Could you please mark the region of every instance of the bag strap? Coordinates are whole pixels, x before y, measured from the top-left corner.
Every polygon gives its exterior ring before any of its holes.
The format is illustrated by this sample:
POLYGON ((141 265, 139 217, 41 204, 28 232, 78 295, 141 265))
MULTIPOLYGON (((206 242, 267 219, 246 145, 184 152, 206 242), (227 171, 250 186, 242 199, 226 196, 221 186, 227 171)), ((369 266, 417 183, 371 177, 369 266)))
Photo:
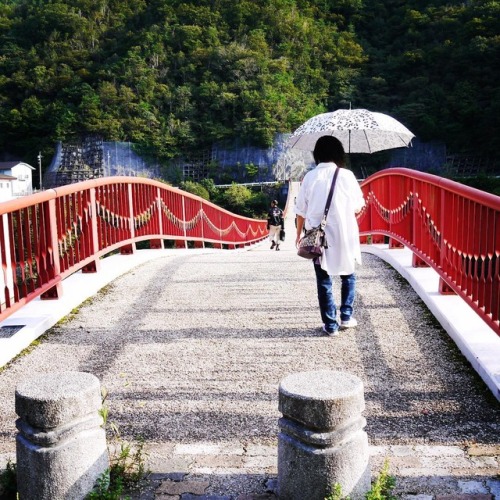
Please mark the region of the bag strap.
POLYGON ((340 168, 338 165, 334 174, 329 192, 326 203, 323 218, 321 224, 322 225, 323 229, 326 224, 327 215, 329 211, 336 183, 337 178, 340 168))

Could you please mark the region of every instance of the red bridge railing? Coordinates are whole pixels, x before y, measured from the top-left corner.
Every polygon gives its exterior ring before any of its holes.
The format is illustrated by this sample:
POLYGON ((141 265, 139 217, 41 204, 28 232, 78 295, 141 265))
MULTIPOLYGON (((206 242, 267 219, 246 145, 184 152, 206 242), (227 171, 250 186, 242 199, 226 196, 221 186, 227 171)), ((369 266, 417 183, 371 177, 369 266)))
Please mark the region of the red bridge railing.
POLYGON ((0 257, 2 268, 0 279, 0 320, 4 319, 31 300, 39 296, 43 298, 57 298, 61 292, 61 281, 75 271, 94 272, 99 269, 99 259, 105 255, 118 250, 122 253, 133 253, 137 242, 149 239, 151 248, 162 248, 164 240, 174 240, 184 246, 191 240, 197 247, 209 243, 216 247, 233 249, 255 243, 267 236, 267 221, 251 219, 236 215, 194 195, 152 180, 129 177, 108 177, 65 186, 0 204, 0 257))
MULTIPOLYGON (((413 250, 413 266, 432 266, 440 276, 440 293, 457 293, 481 316, 484 321, 500 335, 500 197, 436 176, 402 168, 382 170, 371 176, 361 184, 367 205, 358 218, 361 236, 384 235, 389 237, 390 248, 403 245, 413 250)), ((372 242, 381 241, 374 236, 372 242)))
MULTIPOLYGON (((99 258, 114 251, 132 253, 137 242, 149 239, 152 248, 162 248, 164 240, 175 240, 183 245, 191 241, 200 246, 208 242, 218 247, 237 248, 260 241, 267 236, 266 221, 237 216, 200 198, 156 181, 127 177, 111 177, 70 185, 0 204, 0 258, 2 269, 0 276, 0 321, 35 297, 58 298, 63 278, 77 271, 94 272, 99 269, 99 258)), ((414 266, 431 265, 440 275, 440 292, 458 294, 500 335, 500 198, 446 179, 408 169, 388 169, 373 175, 362 183, 367 205, 358 219, 362 237, 377 242, 377 235, 389 237, 391 247, 405 245, 414 252, 414 266)))

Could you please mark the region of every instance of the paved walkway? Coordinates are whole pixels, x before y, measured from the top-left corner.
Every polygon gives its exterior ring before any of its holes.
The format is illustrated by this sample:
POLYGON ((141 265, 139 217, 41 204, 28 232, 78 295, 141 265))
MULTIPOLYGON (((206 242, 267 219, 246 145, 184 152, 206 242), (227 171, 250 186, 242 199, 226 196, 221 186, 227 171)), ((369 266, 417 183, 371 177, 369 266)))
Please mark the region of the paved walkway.
POLYGON ((293 219, 287 221, 287 240, 279 252, 271 251, 266 242, 247 251, 172 251, 119 277, 66 320, 52 328, 33 351, 14 360, 0 375, 0 465, 15 454, 14 391, 19 381, 50 371, 79 370, 94 373, 108 392, 109 419, 118 425, 124 440, 145 439, 151 476, 136 498, 244 500, 274 498, 277 458, 277 385, 288 373, 316 369, 346 370, 360 377, 365 385, 367 432, 370 439, 373 475, 377 474, 387 457, 399 497, 423 500, 453 498, 500 499, 500 405, 410 287, 393 269, 373 255, 364 254, 364 266, 360 268, 356 312, 360 326, 333 338, 323 336, 315 294, 314 274, 308 262, 295 256, 293 219))

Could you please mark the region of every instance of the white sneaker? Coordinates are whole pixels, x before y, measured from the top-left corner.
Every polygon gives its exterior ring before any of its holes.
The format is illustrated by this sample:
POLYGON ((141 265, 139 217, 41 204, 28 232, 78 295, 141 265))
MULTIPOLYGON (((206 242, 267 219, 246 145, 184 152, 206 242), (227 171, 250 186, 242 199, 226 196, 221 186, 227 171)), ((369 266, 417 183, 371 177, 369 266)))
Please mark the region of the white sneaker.
POLYGON ((325 325, 323 325, 322 328, 323 333, 327 335, 332 337, 335 336, 339 335, 339 330, 337 330, 333 332, 328 332, 326 329, 325 325))
POLYGON ((341 321, 341 323, 340 328, 343 329, 353 328, 357 326, 358 324, 357 320, 356 319, 351 317, 349 320, 341 321))

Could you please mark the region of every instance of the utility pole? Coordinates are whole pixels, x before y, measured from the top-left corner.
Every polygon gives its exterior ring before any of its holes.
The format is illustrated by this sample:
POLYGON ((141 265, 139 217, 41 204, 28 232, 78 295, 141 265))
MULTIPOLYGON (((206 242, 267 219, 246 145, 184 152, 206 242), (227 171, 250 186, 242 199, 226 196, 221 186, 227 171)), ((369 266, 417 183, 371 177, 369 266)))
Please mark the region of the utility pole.
POLYGON ((43 188, 42 183, 42 156, 40 151, 37 157, 38 158, 39 172, 39 188, 40 192, 43 188))

